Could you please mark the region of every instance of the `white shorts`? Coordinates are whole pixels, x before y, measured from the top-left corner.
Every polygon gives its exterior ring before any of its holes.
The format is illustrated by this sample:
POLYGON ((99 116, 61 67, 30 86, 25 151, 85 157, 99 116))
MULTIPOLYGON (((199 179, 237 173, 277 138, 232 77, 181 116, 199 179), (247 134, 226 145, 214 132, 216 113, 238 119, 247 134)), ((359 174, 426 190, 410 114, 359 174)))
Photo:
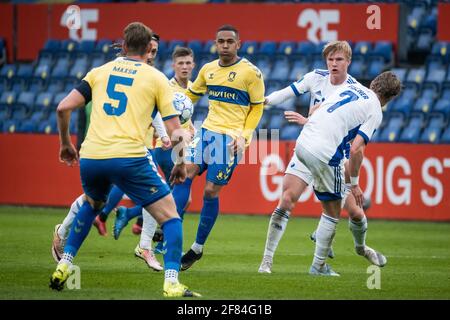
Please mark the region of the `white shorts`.
POLYGON ((297 157, 294 153, 285 171, 285 174, 290 174, 295 176, 299 178, 304 181, 307 185, 309 185, 313 182, 313 178, 312 174, 309 170, 297 157))
POLYGON ((315 194, 320 201, 338 200, 343 198, 345 191, 345 186, 344 169, 343 165, 334 167, 318 159, 299 144, 296 144, 295 152, 300 161, 308 168, 312 175, 314 180, 313 185, 315 194))

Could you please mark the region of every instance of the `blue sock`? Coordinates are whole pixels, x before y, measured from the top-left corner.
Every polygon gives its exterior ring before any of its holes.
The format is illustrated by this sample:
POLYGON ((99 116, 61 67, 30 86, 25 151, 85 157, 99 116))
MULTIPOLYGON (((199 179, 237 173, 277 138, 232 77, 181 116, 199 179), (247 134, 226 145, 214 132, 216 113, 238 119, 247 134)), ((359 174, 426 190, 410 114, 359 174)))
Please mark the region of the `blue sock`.
POLYGON ((127 210, 127 214, 128 220, 130 220, 134 218, 142 215, 142 206, 134 206, 136 207, 128 208, 127 210))
POLYGON ((192 179, 188 178, 186 178, 185 182, 174 186, 172 193, 175 200, 177 211, 181 219, 183 219, 187 202, 188 202, 191 189, 192 179))
POLYGON ((87 236, 92 226, 92 224, 99 211, 95 211, 86 200, 81 207, 72 224, 68 238, 66 244, 64 248, 64 253, 68 253, 75 257, 80 247, 87 236))
POLYGON ((166 249, 166 253, 164 255, 164 266, 165 270, 172 269, 179 271, 180 269, 182 249, 182 224, 181 219, 177 218, 173 218, 162 224, 162 228, 164 236, 164 249, 166 249))
POLYGON ((114 185, 111 190, 108 197, 106 204, 102 211, 101 210, 100 219, 105 222, 107 218, 111 211, 118 205, 122 198, 124 194, 118 187, 114 185))
POLYGON ((203 245, 206 241, 206 240, 210 233, 214 225, 218 215, 219 211, 219 198, 217 197, 215 198, 204 198, 204 202, 200 216, 200 220, 197 232, 196 243, 203 245))

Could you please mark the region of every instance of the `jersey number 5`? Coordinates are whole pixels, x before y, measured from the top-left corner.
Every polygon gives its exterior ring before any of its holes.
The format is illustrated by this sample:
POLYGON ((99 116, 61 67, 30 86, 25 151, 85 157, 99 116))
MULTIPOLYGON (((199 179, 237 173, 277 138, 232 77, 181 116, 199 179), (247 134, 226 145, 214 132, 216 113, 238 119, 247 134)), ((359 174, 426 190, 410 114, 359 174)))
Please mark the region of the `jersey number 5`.
POLYGON ((115 90, 116 84, 120 84, 124 86, 131 86, 133 82, 134 78, 128 78, 119 76, 111 75, 109 78, 107 88, 107 93, 109 98, 115 100, 119 100, 118 107, 114 107, 109 103, 104 103, 103 108, 106 114, 112 116, 120 116, 125 112, 128 100, 127 95, 123 92, 119 92, 115 90))
POLYGON ((328 113, 332 113, 333 111, 346 104, 352 101, 358 100, 359 98, 359 96, 352 91, 348 90, 346 90, 340 94, 341 97, 345 97, 344 99, 339 101, 333 105, 328 108, 327 111, 328 113))

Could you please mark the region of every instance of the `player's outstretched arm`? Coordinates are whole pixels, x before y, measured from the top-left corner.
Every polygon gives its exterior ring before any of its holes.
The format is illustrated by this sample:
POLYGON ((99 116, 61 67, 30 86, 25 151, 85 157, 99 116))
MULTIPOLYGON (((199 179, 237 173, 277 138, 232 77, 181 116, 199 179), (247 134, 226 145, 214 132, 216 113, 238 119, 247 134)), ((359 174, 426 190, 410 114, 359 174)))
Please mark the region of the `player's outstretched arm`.
POLYGON ((171 139, 173 147, 172 152, 172 156, 174 160, 175 164, 169 179, 170 184, 179 184, 184 182, 187 174, 186 169, 184 155, 185 157, 185 149, 190 142, 191 136, 188 130, 181 128, 179 118, 177 117, 173 117, 169 119, 164 121, 168 133, 171 139))
POLYGON ((291 98, 295 97, 295 93, 294 92, 290 86, 289 86, 285 88, 271 93, 270 95, 265 98, 265 102, 263 102, 267 105, 277 105, 291 98))
POLYGON ((60 141, 60 161, 65 163, 70 166, 76 164, 78 160, 78 155, 76 149, 72 143, 70 138, 70 134, 69 130, 71 111, 78 107, 84 106, 86 101, 84 96, 77 90, 73 89, 59 104, 57 108, 57 121, 59 133, 60 141))
POLYGON ((363 160, 365 147, 366 145, 364 140, 362 136, 358 135, 354 139, 351 146, 350 153, 349 168, 351 187, 351 191, 355 198, 356 202, 358 206, 362 207, 364 202, 364 197, 362 191, 359 186, 359 173, 361 165, 363 160))

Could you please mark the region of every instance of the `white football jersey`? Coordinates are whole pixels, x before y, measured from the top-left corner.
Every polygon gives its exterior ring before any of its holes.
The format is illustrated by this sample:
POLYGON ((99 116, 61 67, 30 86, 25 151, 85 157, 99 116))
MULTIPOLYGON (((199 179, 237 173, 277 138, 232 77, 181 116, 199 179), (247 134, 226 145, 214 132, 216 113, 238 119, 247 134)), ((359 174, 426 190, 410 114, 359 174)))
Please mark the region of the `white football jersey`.
POLYGON ((321 105, 309 118, 297 140, 302 146, 320 160, 333 166, 339 165, 344 157, 345 146, 358 134, 362 136, 367 144, 375 131, 381 123, 382 119, 382 114, 381 105, 375 93, 371 90, 358 83, 354 84, 349 84, 338 89, 323 101, 321 105))
POLYGON ((348 74, 346 81, 339 85, 332 85, 330 81, 329 70, 315 69, 307 74, 299 80, 291 84, 290 86, 294 93, 298 97, 306 92, 310 92, 311 96, 310 103, 310 107, 314 106, 314 105, 323 101, 335 91, 340 88, 349 84, 357 84, 358 82, 352 77, 348 74))

